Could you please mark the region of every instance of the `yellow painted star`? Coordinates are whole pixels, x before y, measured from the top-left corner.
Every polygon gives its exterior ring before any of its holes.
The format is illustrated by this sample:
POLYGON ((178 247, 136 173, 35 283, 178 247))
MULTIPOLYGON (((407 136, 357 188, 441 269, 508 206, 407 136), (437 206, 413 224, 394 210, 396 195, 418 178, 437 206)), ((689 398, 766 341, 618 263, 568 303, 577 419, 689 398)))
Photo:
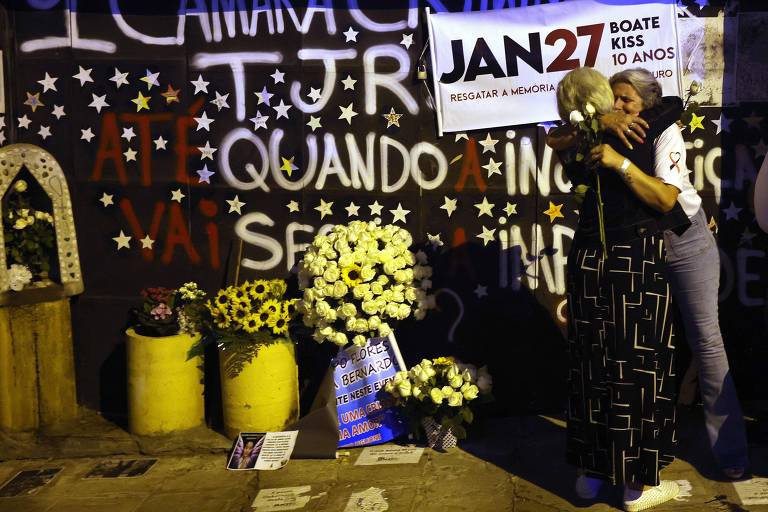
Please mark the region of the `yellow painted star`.
POLYGON ((564 216, 561 212, 561 208, 563 207, 563 203, 556 205, 550 201, 549 204, 549 208, 542 212, 550 217, 551 224, 557 218, 564 218, 564 216))
POLYGON ((152 97, 144 97, 140 91, 138 93, 138 97, 131 100, 134 104, 138 105, 137 106, 137 112, 143 109, 149 110, 148 102, 152 97))
POLYGON ((167 104, 175 102, 179 103, 180 101, 178 96, 180 91, 173 89, 171 84, 168 84, 167 91, 161 94, 162 96, 166 98, 167 104))
POLYGON ((38 107, 45 106, 43 102, 39 99, 40 94, 39 92, 34 95, 26 91, 27 99, 23 104, 30 106, 34 113, 38 107))
POLYGON ((689 126, 691 129, 691 133, 693 133, 694 132, 696 128, 700 128, 704 131, 704 125, 703 127, 702 122, 705 118, 705 116, 698 116, 694 113, 692 113, 691 121, 689 122, 689 126))
POLYGON ((295 156, 288 159, 281 157, 282 162, 282 166, 279 168, 283 171, 290 177, 293 170, 296 170, 297 168, 293 163, 295 156))
POLYGON ((382 115, 387 121, 387 128, 393 126, 400 127, 399 120, 404 114, 397 114, 392 106, 389 113, 382 115))

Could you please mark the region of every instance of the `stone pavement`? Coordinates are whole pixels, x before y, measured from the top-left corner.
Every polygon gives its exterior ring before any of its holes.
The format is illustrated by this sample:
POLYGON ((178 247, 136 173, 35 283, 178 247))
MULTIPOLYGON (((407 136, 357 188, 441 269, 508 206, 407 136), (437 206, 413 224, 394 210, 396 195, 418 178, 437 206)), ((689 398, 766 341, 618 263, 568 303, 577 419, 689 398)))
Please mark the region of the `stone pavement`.
MULTIPOLYGON (((292 460, 281 471, 237 472, 224 470, 229 441, 218 434, 204 428, 167 438, 136 438, 91 412, 72 431, 40 435, 0 435, 0 483, 6 482, 20 470, 62 467, 62 471, 32 496, 0 498, 0 512, 209 512, 247 511, 260 489, 306 486, 307 503, 300 510, 310 512, 392 511, 397 512, 506 511, 523 512, 584 510, 589 511, 617 510, 618 497, 608 490, 594 503, 581 503, 572 491, 574 473, 563 461, 564 428, 560 419, 543 416, 530 416, 488 419, 474 431, 474 439, 444 454, 427 449, 417 464, 358 466, 354 464, 362 449, 343 450, 335 460, 292 460), (140 477, 87 480, 84 476, 101 461, 156 458, 158 462, 140 477), (373 488, 380 489, 387 507, 348 507, 351 495, 373 488)), ((733 483, 721 481, 711 471, 712 463, 701 426, 700 411, 682 412, 679 431, 680 458, 664 471, 665 479, 684 480, 690 484, 689 495, 652 510, 665 511, 768 511, 768 505, 742 505, 733 483)), ((768 477, 768 447, 762 438, 751 446, 754 473, 757 478, 768 477)))

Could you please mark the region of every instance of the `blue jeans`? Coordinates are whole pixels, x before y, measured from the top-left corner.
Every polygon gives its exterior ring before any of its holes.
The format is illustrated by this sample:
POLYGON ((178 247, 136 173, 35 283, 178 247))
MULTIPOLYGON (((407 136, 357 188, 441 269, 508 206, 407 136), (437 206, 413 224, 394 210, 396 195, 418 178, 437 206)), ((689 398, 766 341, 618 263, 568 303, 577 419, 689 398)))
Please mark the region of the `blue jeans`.
POLYGON ((706 430, 716 459, 721 468, 748 467, 747 444, 743 417, 724 347, 718 319, 718 294, 720 270, 718 247, 709 229, 705 212, 701 208, 691 219, 692 224, 680 237, 669 231, 665 232, 670 284, 675 302, 681 314, 686 337, 698 369, 699 384, 705 415, 706 430))

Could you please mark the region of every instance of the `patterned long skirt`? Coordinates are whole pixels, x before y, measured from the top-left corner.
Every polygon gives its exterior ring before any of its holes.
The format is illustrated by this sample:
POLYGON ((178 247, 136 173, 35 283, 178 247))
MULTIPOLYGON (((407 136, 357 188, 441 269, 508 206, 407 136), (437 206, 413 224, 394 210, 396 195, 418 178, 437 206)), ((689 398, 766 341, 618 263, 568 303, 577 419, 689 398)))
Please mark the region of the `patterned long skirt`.
POLYGON ((569 365, 567 429, 567 461, 585 470, 588 476, 607 480, 616 485, 630 484, 659 485, 659 470, 674 460, 676 387, 675 383, 673 317, 671 294, 667 279, 663 238, 653 236, 609 247, 607 258, 602 258, 600 249, 574 247, 568 256, 569 365))

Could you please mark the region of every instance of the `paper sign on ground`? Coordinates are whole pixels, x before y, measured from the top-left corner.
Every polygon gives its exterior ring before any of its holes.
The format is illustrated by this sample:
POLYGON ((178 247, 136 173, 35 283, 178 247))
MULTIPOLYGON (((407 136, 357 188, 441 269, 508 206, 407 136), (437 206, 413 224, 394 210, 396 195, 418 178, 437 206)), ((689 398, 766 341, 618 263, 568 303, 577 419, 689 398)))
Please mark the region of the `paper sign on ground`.
POLYGON ((266 512, 295 510, 303 508, 310 500, 311 496, 305 495, 311 491, 311 486, 302 486, 298 487, 291 487, 268 489, 261 489, 252 503, 252 508, 257 512, 266 512))
POLYGON ((743 505, 755 505, 768 504, 768 478, 753 478, 749 480, 738 482, 734 482, 733 484, 743 505))
POLYGON ((273 470, 280 469, 288 463, 298 435, 298 431, 286 431, 284 432, 249 433, 240 433, 228 460, 227 469, 234 470, 273 470))
POLYGON ((389 509, 386 499, 383 494, 385 490, 372 487, 367 490, 352 494, 343 512, 382 512, 389 509))
POLYGON ((673 499, 676 501, 690 501, 686 498, 692 497, 692 486, 689 480, 675 480, 679 487, 678 495, 673 499))
POLYGON ((406 447, 394 445, 382 445, 363 448, 354 465, 404 464, 414 464, 418 463, 423 453, 424 448, 406 446, 406 447))

